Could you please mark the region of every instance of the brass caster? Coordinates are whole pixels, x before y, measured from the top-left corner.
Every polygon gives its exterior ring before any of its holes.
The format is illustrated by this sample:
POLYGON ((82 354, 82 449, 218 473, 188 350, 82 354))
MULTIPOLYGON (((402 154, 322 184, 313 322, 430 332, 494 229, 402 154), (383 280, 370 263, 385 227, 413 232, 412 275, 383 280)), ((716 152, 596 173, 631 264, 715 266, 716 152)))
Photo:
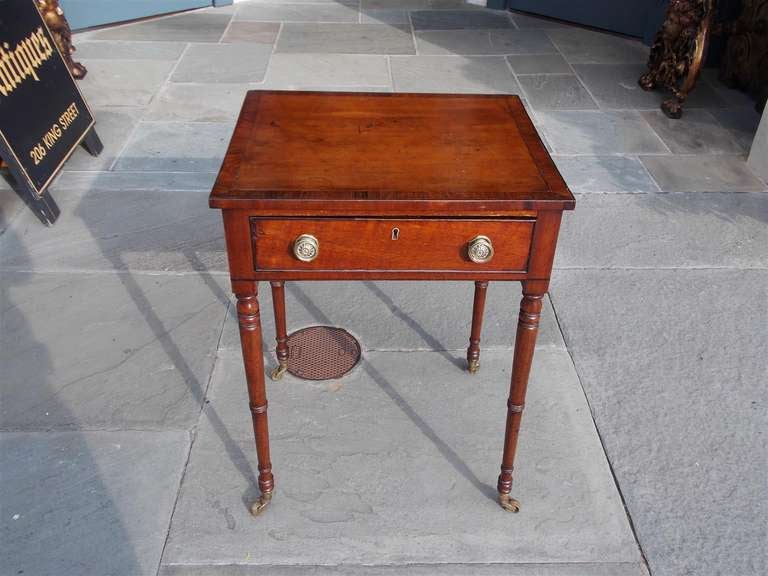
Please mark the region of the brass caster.
POLYGON ((263 492, 256 502, 253 503, 250 508, 250 513, 255 517, 260 515, 268 505, 272 498, 272 492, 263 492))
POLYGON ((509 495, 510 494, 499 493, 499 502, 502 508, 507 511, 515 513, 519 512, 520 508, 520 503, 509 495))
POLYGON ((480 363, 479 360, 470 360, 472 361, 468 361, 468 370, 470 374, 475 374, 479 371, 480 367, 480 363))
POLYGON ((287 370, 287 365, 282 365, 282 364, 277 367, 270 372, 270 377, 273 381, 277 381, 281 379, 287 370))

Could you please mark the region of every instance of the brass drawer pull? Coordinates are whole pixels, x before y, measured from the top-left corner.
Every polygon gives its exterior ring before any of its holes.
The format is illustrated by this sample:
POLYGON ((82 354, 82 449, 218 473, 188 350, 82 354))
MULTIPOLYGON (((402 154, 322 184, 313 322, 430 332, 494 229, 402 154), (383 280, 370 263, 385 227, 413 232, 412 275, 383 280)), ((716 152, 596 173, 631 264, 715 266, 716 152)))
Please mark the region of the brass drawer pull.
POLYGON ((481 264, 489 262, 493 258, 494 252, 493 246, 491 240, 485 236, 479 235, 469 241, 467 250, 469 259, 473 262, 481 264))
POLYGON ((296 258, 304 262, 311 262, 318 256, 319 250, 319 243, 316 237, 309 234, 302 234, 293 242, 293 252, 296 258))

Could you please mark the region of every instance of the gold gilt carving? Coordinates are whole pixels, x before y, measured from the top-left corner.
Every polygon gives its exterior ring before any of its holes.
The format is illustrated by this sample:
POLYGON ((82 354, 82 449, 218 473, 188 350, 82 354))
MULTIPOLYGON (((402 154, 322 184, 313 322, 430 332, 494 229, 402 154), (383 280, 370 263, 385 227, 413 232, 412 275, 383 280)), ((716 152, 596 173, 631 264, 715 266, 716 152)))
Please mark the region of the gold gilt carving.
POLYGON ((672 92, 673 97, 662 102, 661 109, 669 118, 680 118, 682 114, 682 104, 695 85, 702 66, 712 23, 714 0, 670 0, 661 30, 655 35, 648 62, 648 71, 640 77, 639 84, 645 91, 660 87, 672 92))
POLYGON ((63 11, 59 4, 59 0, 37 0, 38 9, 51 32, 56 44, 60 51, 72 75, 76 79, 83 79, 87 73, 86 68, 78 62, 75 62, 72 55, 76 50, 72 43, 72 33, 63 11))
POLYGON ((721 64, 720 75, 721 80, 731 87, 744 89, 757 99, 757 109, 762 110, 768 98, 768 0, 744 0, 739 17, 729 26, 726 52, 721 64))

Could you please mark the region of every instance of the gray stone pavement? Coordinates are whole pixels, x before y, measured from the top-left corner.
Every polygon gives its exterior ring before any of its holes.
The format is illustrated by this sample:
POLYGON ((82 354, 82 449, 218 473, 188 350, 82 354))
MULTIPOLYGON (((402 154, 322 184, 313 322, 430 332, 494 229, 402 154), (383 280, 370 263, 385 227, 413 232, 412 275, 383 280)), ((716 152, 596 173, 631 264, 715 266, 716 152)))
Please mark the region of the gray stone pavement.
MULTIPOLYGON (((55 227, 44 229, 6 186, 0 186, 0 574, 28 575, 462 574, 758 576, 768 572, 766 557, 766 329, 768 322, 768 189, 743 162, 759 118, 744 95, 727 89, 707 70, 681 121, 671 122, 658 113, 659 94, 641 92, 635 82, 648 51, 639 42, 522 15, 490 11, 455 0, 260 0, 77 34, 75 44, 90 73, 80 85, 92 107, 106 151, 97 159, 76 151, 52 189, 63 213, 55 227), (313 384, 289 378, 269 388, 278 492, 271 510, 255 521, 244 506, 253 493, 255 463, 219 216, 206 200, 246 90, 260 88, 519 93, 578 201, 566 216, 534 367, 514 490, 524 503, 520 515, 504 515, 492 499, 519 290, 517 284, 491 284, 483 337, 483 369, 474 379, 461 370, 473 289, 466 283, 292 283, 287 291, 290 328, 321 322, 341 325, 361 337, 364 363, 340 382, 313 384)), ((271 300, 263 299, 266 346, 272 346, 271 300)))

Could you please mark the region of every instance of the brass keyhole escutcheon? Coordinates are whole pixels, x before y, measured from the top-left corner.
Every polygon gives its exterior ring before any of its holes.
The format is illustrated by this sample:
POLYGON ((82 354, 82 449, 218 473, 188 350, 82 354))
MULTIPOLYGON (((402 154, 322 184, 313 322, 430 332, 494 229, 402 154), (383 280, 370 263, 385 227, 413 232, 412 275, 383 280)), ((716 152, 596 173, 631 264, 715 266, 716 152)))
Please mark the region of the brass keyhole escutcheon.
POLYGON ((398 240, 399 238, 400 232, 399 228, 396 227, 392 229, 391 238, 393 240, 398 240))

